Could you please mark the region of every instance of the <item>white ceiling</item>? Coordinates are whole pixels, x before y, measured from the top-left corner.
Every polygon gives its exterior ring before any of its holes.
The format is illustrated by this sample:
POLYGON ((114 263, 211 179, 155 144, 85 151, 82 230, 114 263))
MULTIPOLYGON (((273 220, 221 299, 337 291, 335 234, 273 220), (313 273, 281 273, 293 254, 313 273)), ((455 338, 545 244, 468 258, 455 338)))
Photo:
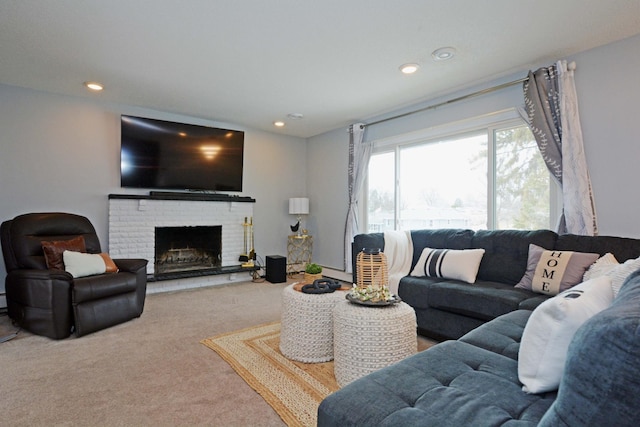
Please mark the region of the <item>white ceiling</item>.
POLYGON ((0 83, 77 96, 90 97, 297 136, 308 137, 440 95, 527 70, 536 64, 551 63, 572 54, 640 33, 640 0, 237 0, 0 0, 0 83), (430 52, 445 45, 455 47, 458 56, 447 62, 432 62, 430 52), (406 62, 418 62, 422 68, 412 76, 401 75, 397 67, 406 62), (81 84, 88 80, 100 81, 107 87, 101 94, 88 93, 81 84), (287 113, 304 113, 302 120, 287 120, 287 113), (271 123, 282 118, 288 125, 276 130, 271 123))

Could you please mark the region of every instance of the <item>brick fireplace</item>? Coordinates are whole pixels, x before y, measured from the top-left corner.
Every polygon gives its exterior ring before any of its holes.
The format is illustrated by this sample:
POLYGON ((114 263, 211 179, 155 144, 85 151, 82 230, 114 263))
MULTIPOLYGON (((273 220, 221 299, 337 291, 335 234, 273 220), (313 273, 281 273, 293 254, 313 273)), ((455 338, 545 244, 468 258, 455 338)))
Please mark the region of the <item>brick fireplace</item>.
MULTIPOLYGON (((245 219, 253 216, 253 199, 229 197, 230 201, 213 198, 209 201, 204 197, 193 199, 177 196, 153 196, 109 195, 109 252, 112 258, 143 258, 149 261, 147 272, 151 279, 159 277, 161 272, 156 271, 159 263, 163 263, 163 259, 156 259, 156 229, 166 229, 175 234, 178 227, 184 227, 182 235, 192 234, 193 242, 189 243, 182 239, 180 233, 173 235, 173 250, 183 249, 181 256, 185 269, 200 270, 212 270, 211 264, 216 268, 239 266, 239 256, 244 252, 244 229, 242 225, 245 219), (209 237, 205 239, 210 244, 207 249, 203 249, 204 245, 199 240, 206 228, 209 237), (195 263, 198 258, 204 263, 193 268, 185 264, 195 263), (213 261, 207 265, 206 257, 212 257, 213 261), (216 234, 219 233, 219 243, 216 234), (215 238, 215 244, 210 240, 215 238)), ((163 264, 168 264, 165 256, 163 264)), ((204 283, 201 278, 198 283, 204 283)))

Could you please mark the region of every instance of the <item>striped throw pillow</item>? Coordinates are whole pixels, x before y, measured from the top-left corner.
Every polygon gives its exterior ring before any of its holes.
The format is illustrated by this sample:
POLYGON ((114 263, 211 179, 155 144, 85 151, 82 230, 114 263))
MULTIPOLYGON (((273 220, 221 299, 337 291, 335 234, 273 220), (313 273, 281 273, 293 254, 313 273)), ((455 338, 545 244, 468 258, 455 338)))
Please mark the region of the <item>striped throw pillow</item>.
POLYGON ((475 282, 480 263, 485 252, 485 249, 472 249, 464 250, 442 249, 424 248, 419 259, 410 275, 417 277, 433 277, 460 280, 469 283, 475 282))

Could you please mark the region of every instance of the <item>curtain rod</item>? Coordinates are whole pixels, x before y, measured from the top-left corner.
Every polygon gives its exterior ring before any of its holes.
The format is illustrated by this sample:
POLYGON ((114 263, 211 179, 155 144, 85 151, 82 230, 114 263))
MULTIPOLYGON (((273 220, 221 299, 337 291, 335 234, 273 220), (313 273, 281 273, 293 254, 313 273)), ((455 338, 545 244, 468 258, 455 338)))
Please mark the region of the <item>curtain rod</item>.
POLYGON ((370 123, 364 124, 365 127, 371 126, 385 122, 401 118, 418 113, 437 108, 446 105, 467 99, 489 93, 528 81, 529 77, 524 77, 516 80, 491 87, 468 94, 449 100, 412 111, 383 119, 378 120, 370 123))

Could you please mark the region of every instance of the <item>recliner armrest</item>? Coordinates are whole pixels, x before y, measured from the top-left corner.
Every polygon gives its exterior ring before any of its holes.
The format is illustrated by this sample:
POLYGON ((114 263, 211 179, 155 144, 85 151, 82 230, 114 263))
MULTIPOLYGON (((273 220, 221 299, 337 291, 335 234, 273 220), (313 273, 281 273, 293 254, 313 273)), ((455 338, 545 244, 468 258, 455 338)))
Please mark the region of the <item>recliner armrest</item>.
POLYGON ((145 259, 113 259, 114 262, 120 271, 134 273, 138 273, 141 269, 145 269, 149 261, 145 259))
POLYGON ((73 323, 71 301, 71 290, 73 282, 73 278, 71 274, 61 270, 33 269, 26 269, 22 270, 13 270, 7 274, 5 284, 9 317, 22 327, 30 332, 56 339, 66 338, 70 335, 73 323))
POLYGON ((23 269, 19 270, 14 270, 8 273, 7 280, 18 282, 25 282, 33 280, 59 280, 71 283, 73 280, 73 276, 67 272, 62 270, 48 269, 23 269))

